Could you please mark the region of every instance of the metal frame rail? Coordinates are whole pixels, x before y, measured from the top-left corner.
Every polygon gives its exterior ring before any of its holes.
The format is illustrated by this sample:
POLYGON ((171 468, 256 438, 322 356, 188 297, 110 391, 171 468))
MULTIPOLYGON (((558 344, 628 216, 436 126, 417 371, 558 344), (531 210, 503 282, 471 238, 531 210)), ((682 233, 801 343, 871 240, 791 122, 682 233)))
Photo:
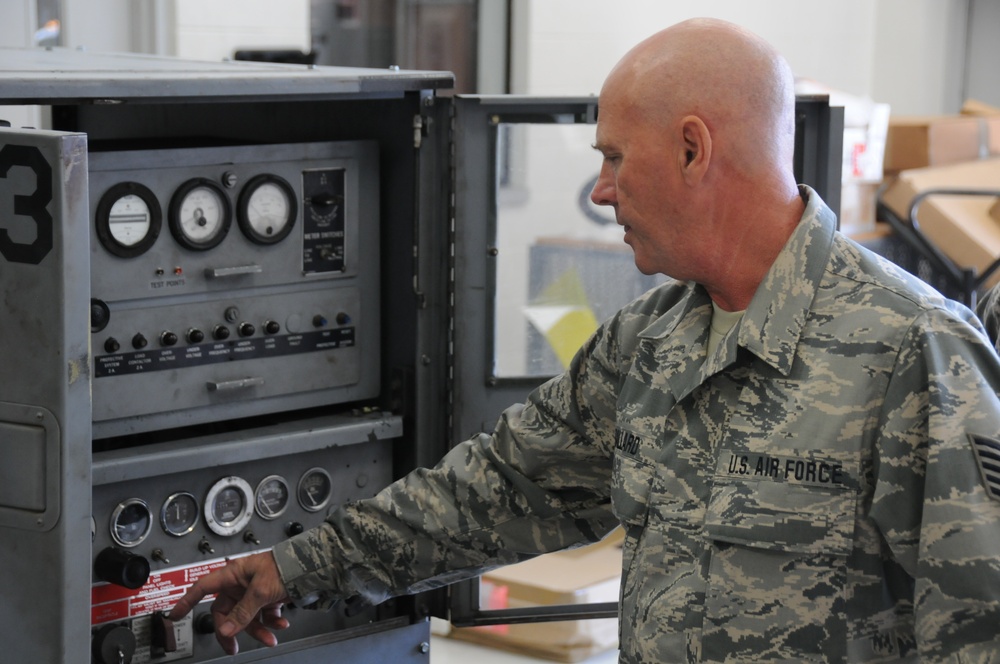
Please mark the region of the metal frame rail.
POLYGON ((937 188, 923 191, 914 197, 910 204, 907 218, 903 219, 884 203, 879 191, 877 207, 878 217, 885 220, 899 237, 912 248, 952 285, 962 293, 962 302, 971 308, 975 308, 977 295, 980 288, 1000 266, 1000 256, 979 274, 975 268, 963 268, 942 253, 927 237, 921 230, 918 218, 918 209, 923 201, 931 196, 1000 196, 1000 190, 987 189, 937 188))

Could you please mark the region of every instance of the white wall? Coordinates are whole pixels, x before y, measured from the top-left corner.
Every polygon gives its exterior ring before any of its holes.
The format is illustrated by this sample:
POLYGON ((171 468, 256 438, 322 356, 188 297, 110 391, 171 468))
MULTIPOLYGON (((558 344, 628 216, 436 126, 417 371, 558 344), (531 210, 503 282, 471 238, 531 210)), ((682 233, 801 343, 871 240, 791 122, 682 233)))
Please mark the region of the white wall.
MULTIPOLYGON (((62 0, 63 45, 72 48, 85 48, 92 51, 138 52, 214 61, 230 57, 237 48, 292 48, 308 51, 310 47, 309 0, 62 0)), ((2 0, 9 5, 24 4, 28 24, 17 26, 7 20, 6 11, 0 30, 0 45, 27 45, 17 42, 21 33, 28 34, 34 30, 34 0, 2 0)))
MULTIPOLYGON (((2 10, 4 19, 0 21, 0 47, 26 47, 31 45, 33 35, 36 29, 36 6, 33 0, 22 0, 15 2, 7 0, 2 10)), ((0 107, 0 119, 9 122, 12 127, 39 126, 39 113, 36 107, 15 107, 0 107)))
POLYGON ((960 107, 967 0, 701 0, 694 2, 651 0, 617 0, 612 11, 605 0, 515 0, 514 22, 518 27, 518 40, 512 48, 514 92, 537 94, 588 94, 598 92, 606 72, 632 45, 666 26, 694 16, 709 16, 736 22, 761 35, 786 56, 797 77, 808 78, 851 94, 889 103, 895 112, 907 114, 955 112, 960 107))
POLYGON ((272 48, 310 50, 309 0, 173 0, 176 10, 176 55, 192 59, 215 60, 231 57, 235 50, 246 48, 272 48))
MULTIPOLYGON (((997 22, 996 0, 616 0, 513 0, 516 41, 512 50, 514 92, 540 94, 596 94, 607 71, 629 47, 660 28, 695 15, 712 16, 737 22, 762 35, 786 55, 796 74, 855 95, 889 103, 897 114, 922 114, 956 112, 970 83, 965 61, 967 7, 971 1, 981 18, 971 29, 982 35, 977 42, 986 45, 1000 42, 988 35, 1000 33, 1000 25, 988 27, 989 21, 997 22)), ((135 51, 213 60, 229 57, 237 47, 310 49, 309 0, 63 0, 64 45, 94 50, 135 51)), ((34 29, 35 0, 4 0, 4 19, 0 24, 0 46, 26 46, 34 29)), ((981 89, 995 78, 992 65, 980 65, 970 78, 981 89)), ((482 27, 502 29, 503 21, 492 21, 482 27)), ((481 0, 489 6, 498 4, 493 0, 481 0)))

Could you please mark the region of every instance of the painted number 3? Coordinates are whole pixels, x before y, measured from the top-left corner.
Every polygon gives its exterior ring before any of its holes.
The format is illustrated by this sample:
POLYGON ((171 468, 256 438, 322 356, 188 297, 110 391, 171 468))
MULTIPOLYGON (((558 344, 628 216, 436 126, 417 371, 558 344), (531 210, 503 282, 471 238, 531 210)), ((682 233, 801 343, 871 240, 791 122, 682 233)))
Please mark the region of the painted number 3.
POLYGON ((37 233, 34 241, 29 244, 17 243, 11 240, 7 229, 1 226, 4 219, 10 214, 11 210, 0 210, 0 254, 10 262, 37 264, 51 251, 53 242, 53 219, 47 208, 52 199, 52 169, 39 149, 33 146, 7 145, 0 148, 0 179, 6 179, 12 166, 25 166, 34 172, 36 181, 35 190, 29 194, 14 194, 13 199, 13 214, 30 218, 35 222, 37 233))

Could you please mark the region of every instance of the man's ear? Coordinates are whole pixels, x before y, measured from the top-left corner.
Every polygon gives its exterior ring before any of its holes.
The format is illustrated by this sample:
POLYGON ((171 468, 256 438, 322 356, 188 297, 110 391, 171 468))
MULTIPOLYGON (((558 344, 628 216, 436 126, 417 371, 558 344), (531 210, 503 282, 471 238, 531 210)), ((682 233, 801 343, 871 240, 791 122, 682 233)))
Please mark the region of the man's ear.
POLYGON ((698 116, 691 115, 683 117, 680 123, 682 146, 679 156, 679 167, 684 178, 690 182, 697 183, 703 178, 711 161, 712 153, 712 142, 711 135, 705 123, 698 116))

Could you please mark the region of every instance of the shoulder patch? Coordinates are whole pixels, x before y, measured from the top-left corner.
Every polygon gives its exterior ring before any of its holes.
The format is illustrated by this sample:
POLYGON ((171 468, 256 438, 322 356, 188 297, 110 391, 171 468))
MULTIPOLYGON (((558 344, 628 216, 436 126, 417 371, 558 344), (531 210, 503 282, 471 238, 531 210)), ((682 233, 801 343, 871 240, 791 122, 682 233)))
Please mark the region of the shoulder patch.
POLYGON ((1000 501, 1000 440, 977 434, 968 433, 971 442, 984 485, 988 495, 994 500, 1000 501))

